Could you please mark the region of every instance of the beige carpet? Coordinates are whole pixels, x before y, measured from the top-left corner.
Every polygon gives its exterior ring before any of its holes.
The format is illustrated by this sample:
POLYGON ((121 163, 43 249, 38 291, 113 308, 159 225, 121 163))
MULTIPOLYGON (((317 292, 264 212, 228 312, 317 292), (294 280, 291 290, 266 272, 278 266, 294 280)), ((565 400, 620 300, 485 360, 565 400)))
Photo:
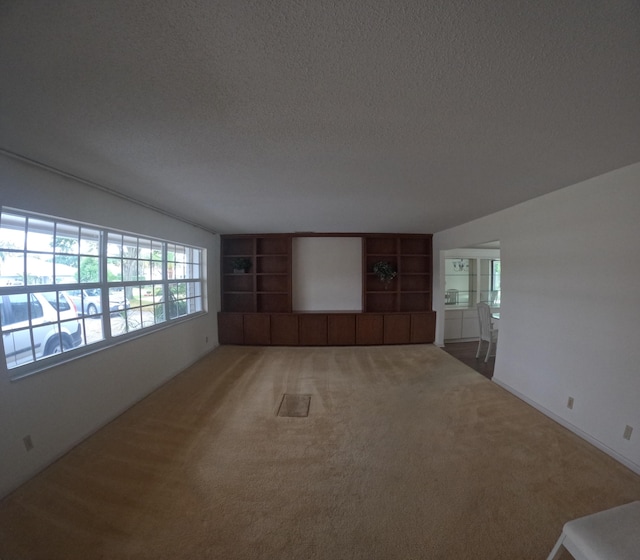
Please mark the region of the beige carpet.
POLYGON ((351 559, 376 560, 439 559, 522 560, 545 559, 566 520, 640 498, 639 477, 439 349, 428 345, 344 348, 261 348, 221 347, 163 387, 0 503, 0 556, 1 560, 148 559, 351 559), (311 395, 309 417, 279 417, 278 412, 284 393, 311 395))

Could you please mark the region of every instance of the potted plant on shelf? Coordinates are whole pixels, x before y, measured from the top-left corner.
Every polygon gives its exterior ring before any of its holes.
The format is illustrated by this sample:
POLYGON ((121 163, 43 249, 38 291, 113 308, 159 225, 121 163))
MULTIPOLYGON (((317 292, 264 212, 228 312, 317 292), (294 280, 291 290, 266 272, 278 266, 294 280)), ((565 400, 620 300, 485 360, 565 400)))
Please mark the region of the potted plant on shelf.
POLYGON ((389 262, 385 261, 377 261, 373 266, 373 272, 377 277, 384 285, 385 289, 387 289, 392 280, 397 276, 397 272, 389 262))
POLYGON ((251 267, 252 263, 250 258, 246 257, 238 257, 233 259, 231 263, 232 267, 234 273, 246 273, 251 267))

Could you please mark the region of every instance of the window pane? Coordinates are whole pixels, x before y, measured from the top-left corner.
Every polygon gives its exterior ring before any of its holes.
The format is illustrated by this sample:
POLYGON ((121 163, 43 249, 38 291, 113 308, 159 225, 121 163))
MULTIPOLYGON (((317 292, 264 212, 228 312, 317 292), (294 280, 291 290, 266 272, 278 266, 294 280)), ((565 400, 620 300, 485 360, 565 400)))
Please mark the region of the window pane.
POLYGON ((2 251, 0 254, 0 286, 20 286, 24 285, 24 254, 12 253, 2 251))
POLYGON ((138 279, 137 261, 132 259, 123 259, 122 261, 123 281, 133 281, 138 279))
POLYGON ((71 254, 74 255, 78 254, 79 248, 79 227, 58 223, 56 228, 55 245, 55 253, 71 254))
POLYGON ((38 257, 31 255, 27 256, 27 285, 35 285, 52 284, 54 279, 53 262, 51 261, 46 261, 38 257))
POLYGON ((128 332, 140 329, 143 323, 142 316, 142 312, 140 308, 136 308, 128 311, 127 314, 127 330, 128 332))
POLYGON ((156 323, 161 323, 165 321, 166 321, 165 305, 161 303, 162 304, 158 304, 154 305, 154 318, 156 323))
POLYGON ((142 244, 140 245, 139 250, 139 258, 145 260, 150 260, 151 258, 151 253, 150 244, 149 242, 146 246, 142 246, 142 244))
POLYGON ((126 297, 124 288, 118 287, 120 288, 109 288, 109 308, 110 312, 118 312, 126 309, 131 305, 126 297))
POLYGON ((3 332, 3 341, 5 352, 7 368, 11 369, 24 364, 34 362, 33 348, 31 340, 31 329, 27 328, 6 333, 3 332))
POLYGON ((151 280, 151 261, 138 261, 138 272, 139 280, 151 280))
POLYGON ((109 258, 107 262, 107 282, 117 282, 122 281, 122 263, 121 259, 109 258))
POLYGON ((118 234, 110 233, 108 234, 107 255, 111 257, 120 257, 122 254, 122 236, 118 234))
POLYGON ((100 268, 99 264, 100 262, 99 257, 90 257, 84 256, 80 258, 80 282, 85 283, 97 283, 100 279, 100 268))
POLYGON ((54 245, 54 238, 53 234, 54 230, 54 226, 53 222, 29 217, 27 225, 27 250, 31 252, 43 252, 52 253, 54 245))
POLYGON ((81 228, 80 249, 80 253, 84 255, 98 255, 100 248, 100 232, 97 230, 85 228, 81 228))
POLYGON ((498 291, 501 287, 501 281, 500 277, 501 275, 501 271, 500 260, 492 260, 492 290, 498 291))
POLYGON ((7 297, 7 302, 8 308, 5 314, 7 318, 7 323, 2 325, 5 327, 9 327, 14 328, 19 327, 21 323, 28 322, 30 318, 29 311, 27 294, 12 294, 7 297))
POLYGON ((152 264, 151 275, 151 279, 156 280, 162 280, 163 278, 163 265, 161 262, 157 262, 153 261, 152 264))
POLYGON ((55 284, 62 284, 77 283, 78 279, 78 257, 69 255, 56 255, 55 260, 55 284))
POLYGON ((123 236, 123 240, 122 251, 123 257, 133 258, 137 257, 138 251, 138 243, 136 237, 127 236, 123 236))
POLYGON ((95 343, 104 340, 104 335, 102 319, 102 315, 87 317, 83 320, 84 330, 84 337, 87 345, 95 343))
POLYGON ((5 248, 9 248, 21 251, 25 249, 25 241, 26 221, 25 217, 9 213, 2 213, 0 221, 0 238, 1 242, 0 247, 5 248))
POLYGON ((163 257, 163 245, 165 245, 161 242, 156 241, 152 241, 152 246, 151 244, 152 251, 151 256, 152 260, 158 261, 162 261, 163 257))
POLYGON ((112 336, 116 337, 126 333, 126 324, 124 312, 119 313, 111 313, 110 318, 110 327, 112 336))
POLYGON ((35 355, 36 361, 62 352, 62 344, 60 336, 60 328, 58 323, 55 323, 33 328, 33 337, 35 348, 35 355))
POLYGON ((81 293, 82 299, 81 305, 73 296, 71 298, 75 304, 79 314, 93 316, 102 313, 102 304, 101 289, 97 288, 92 289, 78 290, 77 292, 81 293))
POLYGON ((64 299, 58 300, 58 294, 55 292, 44 292, 37 295, 41 298, 44 298, 45 302, 40 299, 40 303, 43 305, 44 311, 44 316, 46 320, 51 322, 59 320, 59 311, 68 311, 69 307, 64 299), (59 304, 63 306, 63 309, 59 309, 59 304))
POLYGON ((60 324, 62 344, 62 351, 65 352, 84 344, 82 333, 82 327, 81 322, 76 319, 73 320, 65 321, 60 324))
POLYGON ((38 299, 34 294, 30 294, 30 311, 31 315, 30 316, 32 321, 35 321, 40 318, 44 317, 44 313, 42 305, 38 299))

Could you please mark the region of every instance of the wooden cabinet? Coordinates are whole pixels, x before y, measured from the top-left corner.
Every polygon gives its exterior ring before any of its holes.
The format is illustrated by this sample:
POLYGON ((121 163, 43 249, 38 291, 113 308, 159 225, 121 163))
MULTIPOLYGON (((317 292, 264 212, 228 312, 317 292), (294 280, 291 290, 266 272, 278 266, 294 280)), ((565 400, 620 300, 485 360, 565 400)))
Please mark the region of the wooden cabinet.
POLYGON ((368 235, 363 238, 363 309, 367 312, 418 311, 430 311, 432 304, 431 292, 432 286, 432 235, 411 234, 398 235, 368 235), (386 284, 380 281, 373 272, 374 264, 380 261, 388 262, 398 273, 393 280, 386 284))
POLYGON ((221 344, 268 345, 306 346, 408 344, 431 343, 435 337, 435 311, 412 313, 360 313, 356 312, 316 313, 222 313, 218 313, 219 339, 221 344))
POLYGON ((292 307, 292 240, 295 234, 262 234, 258 235, 221 235, 221 297, 222 311, 218 314, 219 340, 221 344, 270 345, 365 345, 429 343, 435 339, 435 313, 431 310, 432 260, 432 236, 421 234, 361 234, 363 246, 362 260, 363 280, 363 312, 293 312, 292 307), (379 261, 387 261, 398 273, 389 284, 382 283, 373 272, 373 265, 379 261), (240 258, 248 259, 251 264, 246 271, 235 270, 234 261, 240 258))

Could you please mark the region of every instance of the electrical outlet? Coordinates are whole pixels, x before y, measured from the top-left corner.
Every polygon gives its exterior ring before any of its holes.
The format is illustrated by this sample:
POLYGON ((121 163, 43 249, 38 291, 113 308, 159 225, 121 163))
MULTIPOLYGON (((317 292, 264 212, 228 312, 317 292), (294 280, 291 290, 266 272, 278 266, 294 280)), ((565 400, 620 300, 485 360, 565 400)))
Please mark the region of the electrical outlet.
POLYGON ((26 451, 31 451, 34 447, 31 436, 29 435, 28 435, 23 438, 23 441, 26 451))
POLYGON ((631 435, 633 430, 632 426, 626 425, 623 435, 623 438, 627 440, 629 440, 631 439, 631 435))
POLYGON ((574 403, 574 399, 573 397, 569 397, 567 401, 567 408, 569 409, 573 409, 574 403))

